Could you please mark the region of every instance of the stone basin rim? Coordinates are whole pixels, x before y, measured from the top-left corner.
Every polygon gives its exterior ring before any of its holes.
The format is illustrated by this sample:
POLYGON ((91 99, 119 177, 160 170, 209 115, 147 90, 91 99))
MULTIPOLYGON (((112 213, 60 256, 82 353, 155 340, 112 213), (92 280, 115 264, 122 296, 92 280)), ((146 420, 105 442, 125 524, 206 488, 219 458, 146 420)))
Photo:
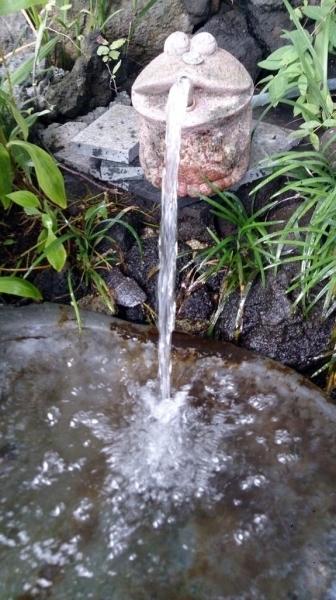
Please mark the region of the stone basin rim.
MULTIPOLYGON (((304 396, 312 394, 322 410, 328 412, 331 418, 335 418, 335 407, 328 396, 321 389, 291 368, 254 352, 236 346, 229 342, 205 339, 179 332, 174 332, 172 343, 172 357, 180 355, 182 359, 214 357, 223 361, 223 365, 238 369, 243 364, 260 368, 272 373, 276 378, 285 378, 291 391, 302 391, 304 396)), ((19 341, 29 339, 46 339, 55 331, 64 331, 64 333, 79 333, 75 312, 72 306, 45 302, 39 305, 30 305, 22 307, 0 307, 0 345, 5 344, 10 341, 19 341)), ((83 330, 90 330, 108 334, 110 336, 114 333, 124 340, 136 338, 141 343, 148 342, 157 345, 158 337, 156 326, 130 323, 113 316, 106 315, 83 309, 80 312, 83 330)))

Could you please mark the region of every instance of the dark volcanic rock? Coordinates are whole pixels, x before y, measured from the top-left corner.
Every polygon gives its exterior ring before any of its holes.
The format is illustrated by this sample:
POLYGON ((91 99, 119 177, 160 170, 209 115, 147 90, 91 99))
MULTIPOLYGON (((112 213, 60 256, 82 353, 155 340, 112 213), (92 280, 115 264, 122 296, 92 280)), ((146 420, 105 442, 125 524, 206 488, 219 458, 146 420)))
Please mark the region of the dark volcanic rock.
MULTIPOLYGON (((50 86, 46 93, 46 99, 48 103, 54 107, 53 112, 53 116, 60 116, 69 118, 73 118, 81 114, 85 114, 96 107, 103 106, 107 106, 116 93, 110 83, 110 74, 105 64, 97 54, 99 31, 95 31, 90 34, 82 44, 82 55, 77 59, 73 68, 62 80, 57 83, 50 86)), ((122 68, 118 73, 118 83, 127 78, 122 68)))
POLYGON ((143 250, 142 248, 143 253, 142 257, 138 246, 134 245, 126 254, 127 274, 134 278, 146 294, 148 303, 153 307, 156 307, 158 268, 159 259, 158 254, 158 237, 142 240, 143 250))
MULTIPOLYGON (((138 232, 140 227, 139 220, 139 213, 134 212, 125 213, 120 221, 112 222, 111 226, 107 228, 106 222, 102 221, 102 223, 96 227, 96 231, 102 230, 103 234, 103 238, 97 243, 97 250, 101 255, 109 251, 118 251, 124 253, 131 248, 135 240, 134 235, 129 227, 130 227, 136 232, 138 232)), ((110 218, 113 221, 113 217, 110 218)))
POLYGON ((281 36, 284 30, 292 30, 293 28, 289 15, 283 4, 282 0, 251 0, 247 3, 246 12, 250 31, 263 50, 265 59, 271 53, 285 43, 281 36))
POLYGON ((176 317, 176 329, 181 330, 186 333, 202 333, 210 326, 210 318, 213 311, 213 305, 210 294, 207 289, 204 287, 197 290, 186 298, 178 309, 176 317))
POLYGON ((257 64, 262 58, 262 52, 258 44, 248 31, 248 26, 246 18, 243 13, 233 10, 231 10, 212 17, 200 31, 205 31, 211 33, 216 39, 219 46, 233 55, 243 64, 254 80, 259 72, 257 64))
POLYGON ((184 5, 190 16, 191 23, 194 25, 205 22, 210 16, 218 11, 220 0, 184 0, 184 5))
POLYGON ((135 280, 123 275, 117 267, 104 274, 102 271, 102 276, 111 290, 117 304, 130 308, 132 308, 140 304, 146 300, 146 295, 136 282, 135 280))
MULTIPOLYGON (((125 260, 127 267, 127 274, 133 278, 140 286, 147 296, 147 304, 155 311, 157 311, 157 298, 158 276, 159 265, 158 242, 158 237, 147 238, 142 240, 142 256, 139 247, 135 245, 126 253, 125 260)), ((178 250, 181 255, 177 260, 176 279, 175 293, 177 294, 182 277, 181 272, 188 260, 186 253, 190 252, 190 248, 181 243, 178 250)))
POLYGON ((210 209, 210 205, 202 201, 203 202, 198 202, 193 205, 185 207, 179 210, 178 215, 178 242, 186 242, 190 240, 197 240, 202 243, 211 243, 211 237, 207 229, 209 226, 212 230, 214 227, 214 217, 210 209))
MULTIPOLYGON (((239 339, 239 345, 247 349, 255 351, 299 370, 306 369, 316 364, 313 359, 326 350, 335 322, 335 318, 332 314, 325 322, 321 320, 320 306, 313 308, 308 318, 304 317, 300 307, 293 309, 294 298, 286 293, 292 279, 291 267, 283 267, 276 278, 271 274, 267 279, 267 283, 264 288, 259 280, 254 283, 245 303, 242 329, 239 339)), ((239 292, 234 292, 225 306, 215 328, 216 336, 227 341, 234 341, 235 324, 239 303, 239 292)))
MULTIPOLYGON (((37 274, 33 282, 36 287, 40 290, 44 301, 59 303, 70 303, 71 299, 68 284, 68 275, 69 269, 66 267, 59 273, 51 267, 49 267, 37 274)), ((87 293, 87 288, 81 281, 79 274, 74 270, 72 270, 71 276, 74 293, 77 300, 87 293)))

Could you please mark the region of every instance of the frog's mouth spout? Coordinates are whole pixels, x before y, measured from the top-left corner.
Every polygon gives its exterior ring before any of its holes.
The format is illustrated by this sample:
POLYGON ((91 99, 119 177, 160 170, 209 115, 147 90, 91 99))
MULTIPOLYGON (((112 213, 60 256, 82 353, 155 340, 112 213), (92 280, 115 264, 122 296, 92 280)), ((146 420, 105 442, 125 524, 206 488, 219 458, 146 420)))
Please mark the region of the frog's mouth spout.
POLYGON ((183 77, 187 78, 190 82, 193 89, 198 88, 211 95, 217 95, 226 96, 245 93, 249 94, 251 90, 251 84, 247 83, 245 87, 239 87, 224 85, 221 83, 210 80, 206 77, 199 74, 195 75, 187 72, 186 73, 182 72, 167 75, 159 80, 157 79, 146 80, 145 82, 140 81, 136 81, 133 86, 133 91, 144 96, 154 96, 164 94, 168 94, 172 86, 183 77))

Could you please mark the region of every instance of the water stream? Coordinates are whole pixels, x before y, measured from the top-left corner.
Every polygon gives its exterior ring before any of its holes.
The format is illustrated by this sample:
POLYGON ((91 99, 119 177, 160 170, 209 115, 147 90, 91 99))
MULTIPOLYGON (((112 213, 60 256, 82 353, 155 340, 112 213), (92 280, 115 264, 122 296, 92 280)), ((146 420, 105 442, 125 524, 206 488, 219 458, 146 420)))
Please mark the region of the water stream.
POLYGON ((158 285, 159 341, 158 350, 159 358, 160 399, 164 401, 170 398, 171 348, 171 339, 175 321, 175 296, 174 292, 176 273, 177 245, 177 187, 182 124, 184 119, 191 83, 187 77, 183 77, 174 84, 169 93, 166 111, 166 141, 165 166, 163 174, 161 209, 161 224, 159 242, 159 251, 160 267, 158 285))

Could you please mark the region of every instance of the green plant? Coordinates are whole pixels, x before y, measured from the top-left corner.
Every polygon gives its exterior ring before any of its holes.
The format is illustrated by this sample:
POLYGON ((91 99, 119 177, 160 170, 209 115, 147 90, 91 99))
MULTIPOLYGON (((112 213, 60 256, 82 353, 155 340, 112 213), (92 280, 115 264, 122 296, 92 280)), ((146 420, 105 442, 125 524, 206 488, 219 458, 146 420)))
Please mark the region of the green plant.
MULTIPOLYGON (((83 216, 74 221, 70 220, 62 213, 61 216, 65 226, 61 226, 59 232, 63 234, 62 239, 67 240, 74 246, 74 250, 70 254, 75 256, 75 264, 76 268, 82 275, 82 279, 86 286, 94 287, 98 292, 111 312, 115 312, 113 301, 110 294, 108 286, 102 275, 104 271, 109 271, 120 259, 118 253, 112 250, 107 253, 102 253, 99 248, 102 241, 107 240, 111 242, 112 248, 115 244, 110 231, 114 224, 120 224, 128 230, 133 236, 137 242, 141 252, 141 242, 136 231, 124 218, 129 209, 122 209, 115 217, 109 217, 108 213, 110 206, 104 201, 97 204, 90 206, 85 212, 83 216)), ((70 282, 69 288, 72 299, 72 304, 75 305, 75 298, 71 283, 70 282)))
MULTIPOLYGON (((138 9, 138 0, 132 0, 132 8, 133 18, 130 24, 128 38, 120 38, 111 42, 107 41, 103 36, 100 36, 99 41, 100 45, 97 50, 97 54, 101 56, 109 71, 111 85, 115 85, 115 78, 121 64, 121 55, 128 52, 129 45, 137 28, 148 12, 157 1, 158 0, 149 0, 141 10, 138 9), (111 62, 115 62, 113 67, 111 70, 111 62)), ((104 34, 105 27, 108 21, 123 9, 119 9, 102 22, 101 16, 96 24, 104 34)), ((106 16, 106 2, 102 0, 101 4, 103 5, 104 10, 101 11, 102 15, 106 16)), ((100 10, 93 13, 90 6, 90 11, 84 11, 91 15, 94 14, 100 14, 100 10)))
POLYGON ((239 335, 244 305, 248 292, 255 278, 258 274, 265 285, 265 269, 274 261, 272 240, 275 234, 269 231, 270 227, 275 225, 275 222, 268 222, 262 218, 273 205, 268 206, 253 213, 249 216, 239 198, 232 193, 219 191, 216 187, 212 185, 214 192, 219 195, 220 201, 200 195, 202 199, 212 206, 212 213, 218 217, 230 223, 232 228, 232 233, 221 238, 210 229, 208 230, 214 243, 211 247, 202 250, 187 266, 194 264, 197 277, 197 284, 204 282, 215 273, 221 273, 223 277, 218 305, 218 309, 213 317, 211 326, 208 333, 210 334, 230 294, 236 289, 240 291, 241 301, 236 321, 236 335, 239 335))
MULTIPOLYGON (((44 245, 47 257, 50 263, 59 271, 63 268, 66 256, 64 247, 60 243, 56 250, 50 246, 55 239, 51 224, 51 216, 54 212, 46 199, 63 208, 66 206, 66 200, 63 177, 51 156, 34 144, 28 142, 29 128, 35 122, 39 115, 26 111, 19 111, 10 95, 0 89, 0 201, 4 210, 8 210, 13 203, 20 206, 28 214, 40 215, 42 229, 39 243, 44 245), (40 211, 43 203, 44 210, 40 211)), ((2 277, 0 288, 1 293, 24 295, 38 299, 42 296, 28 281, 23 281, 16 277, 2 277)))
POLYGON ((280 177, 285 177, 287 181, 271 199, 275 200, 279 196, 300 199, 300 204, 278 234, 272 266, 276 269, 282 264, 297 263, 298 273, 287 292, 296 292, 293 308, 300 304, 304 315, 308 315, 310 311, 319 301, 323 302, 322 311, 322 318, 326 318, 336 309, 336 234, 336 179, 332 166, 323 152, 311 151, 296 152, 290 151, 274 156, 268 165, 274 172, 256 186, 255 191, 259 190, 262 186, 280 177), (291 248, 290 255, 285 251, 291 248))
POLYGON ((99 35, 98 41, 100 44, 97 50, 97 54, 102 57, 103 62, 105 63, 108 69, 110 76, 110 84, 115 86, 115 81, 116 75, 120 67, 121 63, 121 58, 120 58, 123 47, 124 48, 127 41, 126 38, 121 38, 110 43, 106 39, 99 35), (110 64, 112 61, 116 63, 111 70, 110 64))
MULTIPOLYGON (((60 52, 58 52, 58 61, 60 58, 64 68, 67 67, 66 55, 64 42, 68 39, 75 48, 77 57, 81 55, 81 43, 84 37, 81 30, 80 16, 80 12, 70 22, 68 18, 68 12, 73 6, 63 0, 50 0, 46 5, 38 5, 22 11, 30 27, 36 36, 35 49, 35 60, 37 60, 40 50, 56 35, 57 39, 56 44, 60 52), (58 30, 55 29, 55 24, 58 24, 58 30)), ((49 66, 53 62, 50 55, 48 55, 49 66)), ((34 79, 34 71, 33 73, 33 81, 34 79)))
POLYGON ((33 86, 36 82, 36 68, 39 61, 43 58, 48 57, 61 37, 57 34, 55 38, 50 40, 47 21, 50 11, 52 11, 54 4, 54 0, 44 0, 40 1, 32 0, 16 0, 13 2, 7 0, 3 0, 0 5, 0 16, 21 11, 36 36, 34 57, 27 60, 16 71, 16 73, 9 78, 5 57, 0 50, 0 56, 5 67, 5 77, 2 78, 2 88, 6 91, 10 91, 10 85, 21 83, 32 74, 33 86), (9 89, 3 85, 7 78, 9 89))
POLYGON ((327 370, 326 378, 326 382, 325 389, 328 394, 334 391, 336 387, 336 326, 334 326, 332 334, 329 343, 329 347, 323 358, 329 359, 329 362, 320 369, 317 372, 314 376, 319 375, 322 371, 327 370))
MULTIPOLYGON (((18 67, 12 72, 10 72, 10 66, 11 58, 6 59, 0 49, 0 58, 4 67, 3 71, 4 71, 0 79, 0 90, 10 95, 13 101, 13 92, 14 86, 19 85, 28 79, 33 73, 37 76, 36 66, 38 62, 47 57, 52 52, 60 38, 60 36, 56 36, 47 42, 44 46, 39 49, 38 55, 34 54, 34 56, 27 59, 18 67)), ((15 56, 15 50, 11 56, 15 56)))
POLYGON ((29 110, 26 115, 17 109, 13 99, 0 89, 0 168, 2 176, 0 180, 0 200, 6 210, 12 201, 23 206, 36 206, 38 201, 36 194, 37 190, 32 179, 32 172, 34 172, 39 187, 49 199, 59 206, 66 207, 66 199, 63 178, 55 162, 49 154, 34 144, 28 142, 29 128, 38 118, 39 114, 31 114, 29 110), (29 197, 26 191, 22 192, 16 188, 20 182, 25 184, 29 191, 29 197))
POLYGON ((0 16, 6 16, 6 15, 21 11, 21 10, 25 10, 38 5, 42 6, 46 5, 48 0, 2 0, 0 6, 0 16))
POLYGON ((38 289, 34 285, 27 281, 15 276, 0 276, 0 294, 6 294, 29 298, 36 300, 42 300, 42 296, 38 289))
MULTIPOLYGON (((295 295, 292 309, 300 305, 304 315, 308 316, 311 310, 319 303, 321 307, 321 320, 331 317, 336 308, 336 182, 334 167, 324 154, 328 146, 335 141, 335 136, 318 152, 286 152, 273 157, 270 166, 274 172, 256 187, 256 191, 267 183, 279 177, 284 177, 287 181, 273 197, 276 201, 277 196, 299 199, 301 203, 279 233, 276 249, 274 266, 276 271, 281 264, 292 263, 297 266, 297 274, 293 279, 287 292, 295 295)), ((325 390, 330 393, 335 387, 336 379, 336 328, 334 327, 327 351, 316 357, 318 361, 323 361, 323 365, 314 373, 313 378, 326 371, 325 390)))
POLYGON ((88 15, 89 19, 88 25, 89 31, 93 31, 98 29, 104 34, 106 30, 106 26, 110 20, 111 20, 119 13, 124 9, 119 9, 115 11, 111 14, 108 14, 110 9, 110 4, 109 0, 89 0, 89 9, 83 9, 79 12, 88 15))
MULTIPOLYGON (((31 73, 35 74, 37 61, 41 58, 47 56, 57 42, 57 38, 48 42, 39 54, 39 44, 35 44, 35 57, 27 60, 17 69, 9 75, 8 63, 3 55, 1 55, 4 68, 4 73, 0 80, 0 202, 6 211, 13 202, 27 211, 40 205, 40 197, 44 196, 60 206, 65 206, 66 202, 63 179, 55 163, 47 153, 28 141, 29 129, 42 113, 34 113, 30 110, 19 110, 16 106, 13 94, 13 86, 23 82, 31 73)), ((37 299, 42 299, 40 292, 28 281, 13 275, 0 277, 0 293, 22 296, 37 299)), ((3 0, 0 6, 0 17, 21 10, 35 10, 36 5, 44 6, 46 1, 38 2, 32 0, 3 0)))
POLYGON ((333 103, 328 85, 328 60, 329 54, 336 46, 336 0, 320 0, 320 6, 308 5, 307 0, 301 8, 293 9, 287 0, 283 0, 286 7, 295 26, 294 31, 285 31, 282 37, 289 43, 273 52, 266 60, 260 62, 259 66, 267 70, 277 71, 276 75, 269 75, 260 82, 266 84, 263 90, 269 92, 271 105, 276 106, 280 101, 294 106, 294 116, 301 116, 304 122, 300 125, 300 129, 292 134, 292 138, 301 138, 309 135, 310 141, 316 151, 319 147, 319 139, 316 132, 320 127, 328 128, 336 126, 335 111, 336 105, 333 103), (304 16, 314 21, 314 27, 312 33, 302 26, 299 19, 304 16), (290 93, 297 90, 298 94, 297 100, 293 101, 286 98, 290 93))

